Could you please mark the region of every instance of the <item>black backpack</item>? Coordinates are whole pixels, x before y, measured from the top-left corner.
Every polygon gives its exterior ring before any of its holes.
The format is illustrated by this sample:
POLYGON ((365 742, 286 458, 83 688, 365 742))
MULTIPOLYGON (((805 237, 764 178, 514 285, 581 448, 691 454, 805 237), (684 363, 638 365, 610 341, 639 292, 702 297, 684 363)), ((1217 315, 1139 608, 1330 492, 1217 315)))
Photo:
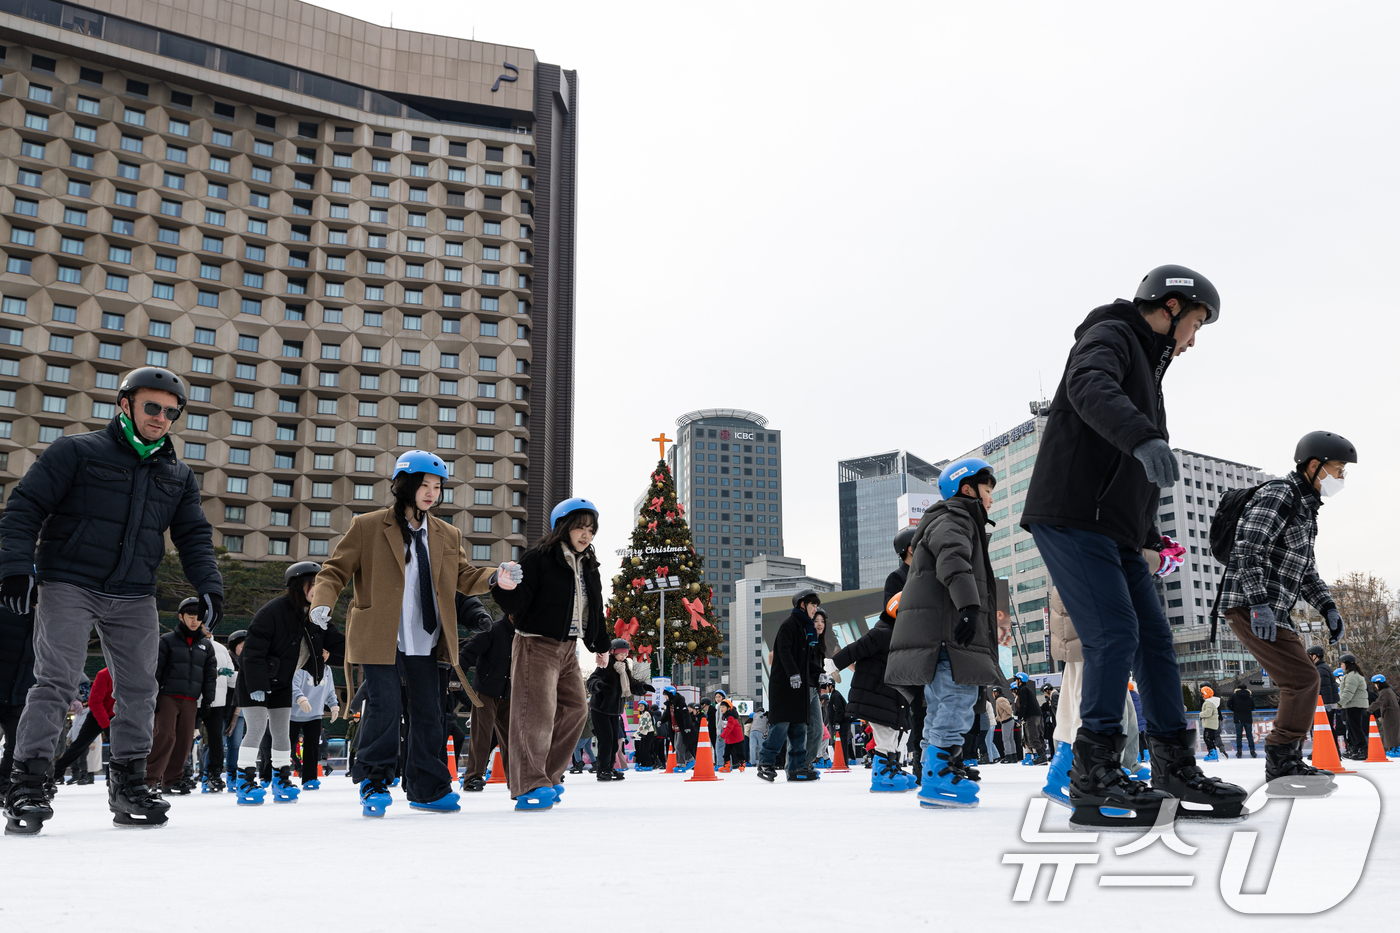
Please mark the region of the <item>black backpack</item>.
MULTIPOLYGON (((1221 497, 1219 506, 1209 528, 1209 549, 1212 556, 1221 564, 1228 567, 1235 541, 1238 524, 1254 494, 1269 483, 1227 490, 1221 497)), ((1215 641, 1219 609, 1217 597, 1211 611, 1211 643, 1215 641)), ((1295 494, 1292 508, 1284 521, 1285 527, 1296 512, 1298 502, 1295 494)), ((1283 481, 1273 479, 1270 483, 1283 481)))

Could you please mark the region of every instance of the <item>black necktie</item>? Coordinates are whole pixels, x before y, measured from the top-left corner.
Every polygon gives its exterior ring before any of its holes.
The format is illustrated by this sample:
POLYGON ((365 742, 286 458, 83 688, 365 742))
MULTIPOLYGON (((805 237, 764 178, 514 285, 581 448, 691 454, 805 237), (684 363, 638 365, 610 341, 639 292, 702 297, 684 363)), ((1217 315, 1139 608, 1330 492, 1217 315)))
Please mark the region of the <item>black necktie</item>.
POLYGON ((431 633, 437 629, 437 621, 434 600, 432 576, 425 544, 426 527, 413 532, 413 536, 418 576, 418 585, 422 626, 426 632, 431 633))

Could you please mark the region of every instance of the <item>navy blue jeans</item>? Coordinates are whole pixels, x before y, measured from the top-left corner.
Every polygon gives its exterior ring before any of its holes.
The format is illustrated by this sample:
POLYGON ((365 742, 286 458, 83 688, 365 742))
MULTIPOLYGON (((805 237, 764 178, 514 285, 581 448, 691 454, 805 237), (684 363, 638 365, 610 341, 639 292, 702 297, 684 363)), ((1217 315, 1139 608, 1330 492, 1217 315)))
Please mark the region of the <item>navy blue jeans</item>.
POLYGON ((770 722, 767 736, 759 752, 759 765, 764 766, 771 766, 776 762, 777 756, 786 741, 790 741, 791 745, 787 757, 787 768, 790 773, 796 773, 805 767, 807 740, 807 722, 770 722))
POLYGON ((1121 546, 1107 536, 1068 527, 1036 524, 1029 528, 1080 638, 1085 662, 1081 710, 1082 726, 1097 733, 1121 734, 1123 711, 1130 673, 1136 677, 1147 734, 1172 738, 1187 727, 1180 678, 1170 627, 1162 610, 1152 574, 1139 549, 1121 546))
POLYGON ((398 761, 401 718, 407 719, 407 754, 401 783, 409 801, 430 802, 439 799, 451 790, 451 777, 443 754, 446 738, 446 722, 441 699, 447 692, 447 671, 439 667, 435 656, 408 656, 398 652, 395 665, 361 665, 369 688, 362 720, 357 736, 358 750, 351 776, 355 782, 363 781, 372 770, 393 775, 398 761), (403 706, 403 696, 407 697, 407 710, 403 706))

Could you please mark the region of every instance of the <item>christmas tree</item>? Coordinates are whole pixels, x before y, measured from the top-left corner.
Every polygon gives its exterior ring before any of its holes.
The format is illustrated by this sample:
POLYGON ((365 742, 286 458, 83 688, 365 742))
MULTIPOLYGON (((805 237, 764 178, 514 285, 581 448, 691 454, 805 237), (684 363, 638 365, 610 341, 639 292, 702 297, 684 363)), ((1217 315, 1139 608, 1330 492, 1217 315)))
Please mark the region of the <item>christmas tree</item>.
POLYGON ((710 658, 721 655, 721 633, 712 609, 713 591, 704 581, 704 559, 694 549, 682 506, 677 501, 673 477, 665 461, 661 459, 653 472, 629 548, 623 554, 620 571, 613 579, 613 595, 608 607, 608 617, 614 633, 629 640, 642 658, 656 663, 655 653, 664 628, 664 676, 669 676, 670 665, 684 663, 708 664, 710 658), (679 577, 680 588, 665 592, 665 625, 658 625, 660 595, 645 584, 657 577, 679 577))

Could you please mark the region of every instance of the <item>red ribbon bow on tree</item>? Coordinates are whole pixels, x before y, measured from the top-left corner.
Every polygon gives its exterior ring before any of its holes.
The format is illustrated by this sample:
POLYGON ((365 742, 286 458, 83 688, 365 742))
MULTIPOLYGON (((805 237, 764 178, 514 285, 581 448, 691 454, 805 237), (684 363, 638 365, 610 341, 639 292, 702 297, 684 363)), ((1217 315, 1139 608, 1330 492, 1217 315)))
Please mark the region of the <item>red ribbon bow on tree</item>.
POLYGON ((663 566, 658 568, 657 567, 656 576, 661 577, 665 577, 669 575, 669 566, 663 566))
POLYGON ((684 512, 684 507, 682 503, 678 503, 676 507, 676 511, 681 514, 685 513, 684 512))
POLYGON ((674 522, 676 519, 676 513, 671 511, 667 511, 665 515, 667 522, 674 522))
POLYGON ((650 503, 653 510, 659 511, 664 503, 664 498, 658 496, 651 499, 650 503))
POLYGON ((647 527, 649 531, 653 531, 657 530, 657 521, 652 521, 648 523, 647 527))
POLYGON ((634 578, 631 582, 632 586, 636 589, 641 589, 644 584, 644 580, 641 578, 634 578))
POLYGON ((614 625, 614 632, 617 637, 629 640, 637 633, 640 625, 634 616, 629 622, 625 622, 619 618, 614 625))
POLYGON ((644 661, 650 661, 650 656, 653 650, 652 646, 642 645, 637 648, 639 658, 644 661))
POLYGON ((682 596, 682 603, 689 613, 691 617, 690 626, 693 630, 697 630, 702 624, 706 627, 710 627, 710 623, 704 619, 704 605, 701 600, 697 599, 692 601, 682 596))

